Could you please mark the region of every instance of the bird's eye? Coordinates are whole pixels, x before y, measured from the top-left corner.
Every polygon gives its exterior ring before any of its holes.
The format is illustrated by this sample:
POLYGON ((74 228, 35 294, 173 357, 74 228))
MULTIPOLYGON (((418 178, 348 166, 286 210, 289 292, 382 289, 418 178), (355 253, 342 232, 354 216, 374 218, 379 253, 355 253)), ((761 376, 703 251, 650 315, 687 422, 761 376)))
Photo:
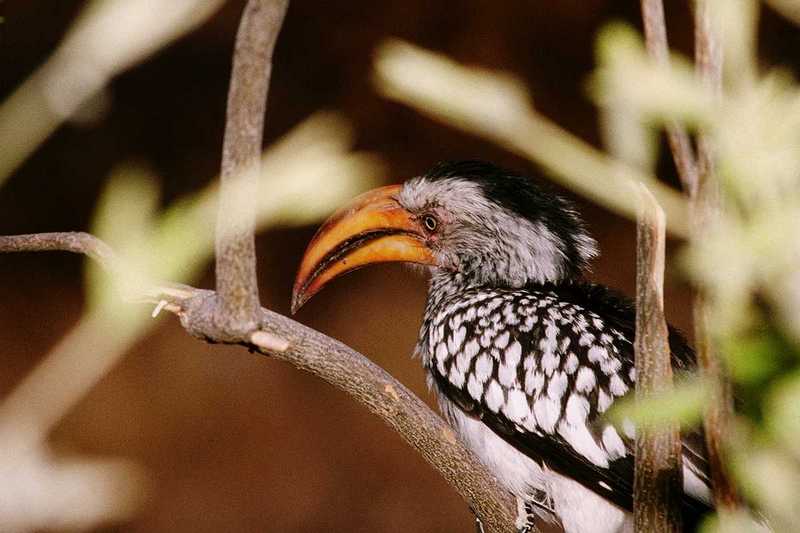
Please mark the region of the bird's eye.
POLYGON ((430 215, 425 215, 423 218, 423 223, 426 229, 431 232, 435 231, 438 225, 438 221, 434 216, 430 215))

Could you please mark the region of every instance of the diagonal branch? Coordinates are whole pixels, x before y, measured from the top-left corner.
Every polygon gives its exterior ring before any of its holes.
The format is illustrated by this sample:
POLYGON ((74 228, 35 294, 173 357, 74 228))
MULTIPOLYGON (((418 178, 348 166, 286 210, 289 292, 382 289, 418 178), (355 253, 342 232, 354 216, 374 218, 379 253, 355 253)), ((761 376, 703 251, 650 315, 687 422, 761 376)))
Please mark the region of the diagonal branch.
MULTIPOLYGON (((708 306, 702 293, 694 301, 695 342, 699 366, 711 384, 714 393, 704 418, 704 427, 713 484, 713 493, 716 506, 732 509, 739 506, 739 497, 732 481, 725 462, 724 440, 730 429, 734 414, 732 384, 709 331, 708 306)), ((713 142, 709 135, 701 131, 698 137, 698 184, 695 195, 690 198, 690 214, 693 241, 701 243, 705 232, 718 216, 721 207, 719 184, 715 171, 713 142)), ((695 0, 695 56, 698 75, 716 94, 721 96, 723 59, 722 49, 710 2, 706 0, 695 0)))
POLYGON ((216 270, 219 305, 215 313, 218 327, 236 333, 252 330, 259 304, 254 241, 255 201, 262 146, 264 120, 274 47, 288 6, 288 0, 249 0, 244 10, 237 35, 230 83, 222 159, 220 204, 218 210, 216 244, 216 270))
MULTIPOLYGON (((512 503, 510 494, 498 485, 497 480, 456 436, 452 429, 421 400, 384 370, 364 356, 344 344, 277 313, 261 308, 258 323, 258 332, 237 343, 292 364, 297 368, 315 375, 342 390, 378 416, 409 443, 418 452, 450 483, 480 518, 489 532, 513 531, 512 503), (265 350, 257 341, 265 336, 284 341, 279 345, 265 350)), ((198 290, 190 299, 182 300, 163 295, 180 308, 178 314, 185 329, 195 337, 208 340, 207 332, 214 330, 209 311, 215 306, 214 292, 198 290)))
MULTIPOLYGON (((663 285, 665 242, 665 214, 646 186, 640 185, 640 213, 637 222, 636 328, 635 347, 635 364, 637 380, 636 395, 637 401, 671 390, 673 377, 663 305, 663 285)), ((644 424, 637 429, 635 449, 634 504, 635 531, 640 532, 666 533, 682 531, 681 501, 682 489, 681 448, 680 430, 676 422, 667 426, 649 427, 644 424)))
MULTIPOLYGON (((162 286, 149 288, 140 300, 155 303, 179 316, 184 327, 190 334, 205 341, 237 344, 290 363, 294 366, 317 376, 347 393, 381 418, 410 444, 449 482, 482 520, 488 532, 514 532, 513 503, 509 494, 471 451, 464 446, 445 422, 407 388, 366 357, 336 340, 274 312, 261 308, 257 312, 254 331, 233 339, 226 333, 220 334, 214 315, 218 304, 216 293, 185 286, 162 286)), ((85 254, 93 258, 100 258, 104 266, 113 265, 111 250, 104 242, 86 233, 52 233, 34 235, 0 236, 0 252, 66 251, 85 254)))
MULTIPOLYGON (((692 147, 691 140, 685 128, 678 122, 673 120, 667 123, 666 128, 668 140, 673 157, 684 190, 691 198, 696 194, 698 179, 698 171, 692 147)), ((661 0, 641 0, 641 8, 647 48, 654 60, 661 64, 665 65, 669 63, 669 53, 663 4, 661 0)))

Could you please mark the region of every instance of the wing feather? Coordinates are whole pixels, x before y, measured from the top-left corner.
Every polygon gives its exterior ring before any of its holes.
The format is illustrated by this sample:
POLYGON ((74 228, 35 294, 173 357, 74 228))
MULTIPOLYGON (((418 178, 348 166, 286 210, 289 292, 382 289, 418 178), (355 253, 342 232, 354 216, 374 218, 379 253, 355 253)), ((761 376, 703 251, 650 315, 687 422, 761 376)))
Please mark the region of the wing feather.
MULTIPOLYGON (((625 509, 632 510, 634 430, 630 424, 617 428, 602 416, 615 401, 634 390, 635 376, 632 341, 636 316, 630 302, 597 285, 575 285, 566 287, 540 286, 523 290, 501 289, 471 289, 444 305, 428 327, 426 341, 431 358, 429 365, 436 384, 445 395, 533 460, 569 477, 625 509)), ((702 441, 695 433, 684 441, 685 459, 702 481, 707 481, 707 468, 702 441)), ((670 327, 670 343, 675 368, 681 373, 694 367, 694 354, 680 335, 670 327)), ((687 505, 701 513, 707 509, 707 505, 687 496, 687 505)))

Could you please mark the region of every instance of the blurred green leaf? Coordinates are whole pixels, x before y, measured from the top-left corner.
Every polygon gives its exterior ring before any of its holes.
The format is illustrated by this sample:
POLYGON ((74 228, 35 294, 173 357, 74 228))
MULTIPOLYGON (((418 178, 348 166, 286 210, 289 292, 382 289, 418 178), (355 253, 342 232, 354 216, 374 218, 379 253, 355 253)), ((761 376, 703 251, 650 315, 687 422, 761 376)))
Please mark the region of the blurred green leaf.
POLYGON ((767 428, 779 443, 793 454, 800 461, 800 371, 796 371, 769 390, 764 401, 764 409, 767 428))
POLYGON ((711 22, 720 38, 724 59, 723 66, 726 85, 733 90, 739 89, 754 82, 758 74, 757 65, 757 37, 760 2, 756 0, 702 0, 711 4, 709 11, 713 18, 711 22))
POLYGON ((62 123, 73 116, 87 100, 98 94, 115 76, 202 23, 221 7, 223 0, 172 0, 168 2, 154 2, 150 0, 90 0, 84 7, 56 50, 28 79, 0 104, 0 145, 3 149, 0 158, 0 185, 62 123))
POLYGON ((778 531, 793 531, 800 522, 800 506, 797 499, 800 494, 800 470, 798 462, 780 449, 767 443, 751 441, 749 445, 734 451, 732 458, 733 469, 742 491, 749 500, 757 505, 759 509, 764 511, 771 520, 771 525, 778 531))
POLYGON ((615 424, 622 425, 628 419, 638 426, 658 426, 673 422, 678 422, 683 426, 690 427, 696 425, 701 419, 704 407, 709 397, 707 384, 699 379, 675 383, 674 391, 657 394, 642 400, 637 400, 631 395, 615 403, 607 415, 615 424))
POLYGON ((732 512, 724 511, 709 516, 704 520, 699 530, 702 533, 766 533, 765 528, 759 524, 755 517, 746 511, 732 512))
POLYGON ((593 73, 588 84, 589 93, 600 107, 615 109, 624 108, 657 126, 670 119, 680 120, 690 125, 701 123, 706 124, 713 121, 717 106, 713 93, 698 81, 690 61, 673 54, 668 65, 661 64, 653 60, 646 51, 642 36, 629 25, 622 23, 613 23, 605 26, 599 34, 597 41, 597 68, 593 73))
POLYGON ((775 374, 782 367, 781 362, 787 346, 775 336, 763 330, 763 332, 749 336, 728 339, 724 346, 722 351, 728 362, 729 368, 735 381, 744 384, 752 385, 762 383, 775 374))
POLYGON ((506 73, 463 66, 446 57, 397 40, 388 40, 376 50, 375 71, 375 84, 384 95, 407 104, 443 122, 489 139, 510 150, 541 164, 557 182, 609 209, 632 218, 636 217, 636 188, 639 182, 645 183, 658 200, 667 215, 667 230, 681 236, 688 236, 685 199, 674 190, 655 179, 651 174, 602 152, 548 120, 533 109, 531 100, 523 84, 516 78, 506 73))
POLYGON ((127 165, 115 170, 100 198, 94 215, 93 232, 113 248, 121 259, 120 270, 112 274, 104 271, 94 262, 87 262, 87 291, 90 310, 100 307, 116 307, 111 303, 130 296, 140 290, 146 279, 151 278, 152 263, 149 250, 155 214, 158 208, 159 196, 154 175, 141 166, 127 165))
MULTIPOLYGON (((88 283, 89 299, 93 304, 108 301, 111 294, 129 296, 141 291, 145 284, 155 281, 189 282, 198 275, 211 256, 215 242, 218 184, 216 179, 205 189, 177 201, 161 213, 157 212, 158 198, 156 178, 141 168, 129 164, 115 172, 98 204, 93 231, 120 253, 125 270, 112 277, 100 272, 96 265, 89 265, 88 283)), ((292 225, 311 223, 327 215, 343 202, 373 185, 375 177, 383 167, 378 159, 368 154, 351 152, 352 134, 346 121, 334 113, 318 113, 303 122, 267 150, 262 158, 256 212, 257 228, 262 229, 279 224, 292 225)))

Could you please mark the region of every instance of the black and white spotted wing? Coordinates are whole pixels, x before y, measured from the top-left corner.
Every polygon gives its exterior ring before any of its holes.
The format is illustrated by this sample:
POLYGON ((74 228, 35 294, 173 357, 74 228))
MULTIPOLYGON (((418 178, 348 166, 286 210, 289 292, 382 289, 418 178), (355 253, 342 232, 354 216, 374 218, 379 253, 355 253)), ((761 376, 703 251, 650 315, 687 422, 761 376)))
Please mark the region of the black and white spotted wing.
MULTIPOLYGON (((630 304, 600 286, 580 285, 576 286, 538 286, 523 290, 497 289, 471 289, 439 305, 427 328, 428 363, 438 387, 465 411, 480 419, 515 447, 536 461, 572 478, 623 508, 632 509, 634 429, 630 423, 618 429, 603 419, 602 414, 619 398, 633 390, 635 379, 632 342, 634 334, 635 314, 630 304)), ((680 336, 671 331, 670 338, 675 366, 679 371, 694 366, 694 355, 680 336)), ((703 456, 692 447, 686 450, 689 461, 703 476, 707 468, 703 456)), ((702 511, 707 506, 689 499, 688 504, 702 511)))

